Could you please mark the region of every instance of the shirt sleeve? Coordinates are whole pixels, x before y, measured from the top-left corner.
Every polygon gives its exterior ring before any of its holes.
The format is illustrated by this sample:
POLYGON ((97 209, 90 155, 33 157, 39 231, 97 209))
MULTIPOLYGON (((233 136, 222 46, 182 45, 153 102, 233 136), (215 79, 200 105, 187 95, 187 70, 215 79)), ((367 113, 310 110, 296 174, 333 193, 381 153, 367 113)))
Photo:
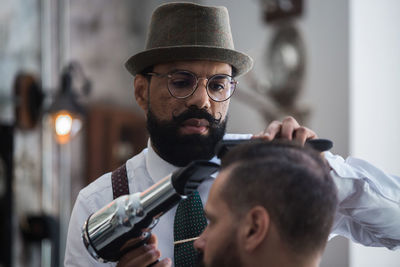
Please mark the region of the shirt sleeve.
POLYGON ((81 230, 84 223, 90 214, 94 212, 90 201, 84 197, 82 193, 79 193, 72 212, 69 224, 66 247, 65 257, 64 262, 64 266, 71 267, 91 267, 116 266, 112 263, 101 263, 96 261, 88 252, 83 243, 81 235, 81 230))
POLYGON ((390 175, 375 167, 366 161, 351 157, 345 160, 339 156, 326 152, 325 156, 332 169, 331 174, 338 189, 338 197, 339 203, 335 217, 331 237, 335 235, 341 235, 346 237, 357 243, 367 246, 382 247, 386 247, 390 249, 396 249, 400 248, 400 177, 390 175))

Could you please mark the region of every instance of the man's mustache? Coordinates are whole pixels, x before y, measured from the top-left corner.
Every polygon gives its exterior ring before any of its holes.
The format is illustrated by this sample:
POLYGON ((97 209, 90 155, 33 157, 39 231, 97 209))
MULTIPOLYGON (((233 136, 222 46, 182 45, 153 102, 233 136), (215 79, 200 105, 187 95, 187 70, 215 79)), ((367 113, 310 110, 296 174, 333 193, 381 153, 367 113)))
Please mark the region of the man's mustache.
POLYGON ((176 116, 173 113, 173 121, 178 125, 189 119, 195 118, 198 119, 204 119, 208 121, 210 125, 211 126, 220 124, 222 117, 221 113, 218 119, 214 117, 204 109, 192 108, 189 109, 176 116))

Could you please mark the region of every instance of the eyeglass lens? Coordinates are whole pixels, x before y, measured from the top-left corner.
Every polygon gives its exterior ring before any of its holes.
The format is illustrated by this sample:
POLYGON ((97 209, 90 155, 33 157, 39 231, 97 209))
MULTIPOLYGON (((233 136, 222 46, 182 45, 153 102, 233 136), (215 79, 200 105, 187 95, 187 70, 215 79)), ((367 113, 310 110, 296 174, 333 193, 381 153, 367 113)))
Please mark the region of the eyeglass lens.
MULTIPOLYGON (((197 86, 197 77, 193 74, 189 72, 179 71, 181 72, 176 72, 169 75, 168 88, 173 96, 179 98, 184 98, 189 96, 196 90, 197 86)), ((215 101, 223 101, 227 99, 232 95, 236 85, 234 81, 229 75, 214 75, 208 79, 207 88, 208 95, 215 101)))

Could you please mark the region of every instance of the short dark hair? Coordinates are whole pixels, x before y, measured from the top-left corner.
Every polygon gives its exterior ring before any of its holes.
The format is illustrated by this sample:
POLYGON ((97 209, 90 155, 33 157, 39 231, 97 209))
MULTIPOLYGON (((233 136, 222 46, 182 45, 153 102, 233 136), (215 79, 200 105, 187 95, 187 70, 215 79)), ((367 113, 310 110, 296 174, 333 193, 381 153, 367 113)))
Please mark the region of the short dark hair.
POLYGON ((263 206, 268 212, 271 219, 276 225, 280 236, 295 253, 312 253, 324 249, 332 225, 337 203, 336 187, 329 173, 329 167, 318 153, 310 148, 305 148, 292 142, 277 142, 255 141, 250 143, 237 146, 229 151, 222 160, 222 170, 229 168, 230 175, 222 189, 222 197, 235 215, 242 216, 250 209, 257 205, 263 206))
POLYGON ((234 78, 236 77, 237 73, 237 71, 235 67, 231 66, 232 68, 231 76, 234 78))
POLYGON ((151 81, 151 77, 153 77, 147 73, 149 73, 153 72, 154 66, 150 66, 145 68, 139 72, 137 73, 141 75, 143 75, 149 82, 151 81))

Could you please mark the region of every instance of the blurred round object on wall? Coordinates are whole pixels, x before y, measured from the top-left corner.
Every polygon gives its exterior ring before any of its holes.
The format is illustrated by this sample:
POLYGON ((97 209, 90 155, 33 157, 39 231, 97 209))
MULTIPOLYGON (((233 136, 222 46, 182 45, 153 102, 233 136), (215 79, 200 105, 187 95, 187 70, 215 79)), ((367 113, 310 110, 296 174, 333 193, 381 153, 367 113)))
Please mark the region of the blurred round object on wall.
POLYGON ((303 13, 303 0, 260 0, 264 15, 264 20, 268 23, 272 23, 292 18, 301 16, 303 13))
POLYGON ((275 33, 268 48, 267 57, 268 67, 270 74, 271 89, 269 93, 274 99, 282 105, 285 106, 291 105, 298 95, 301 90, 304 77, 306 56, 303 40, 299 31, 293 23, 287 22, 275 27, 275 33))

